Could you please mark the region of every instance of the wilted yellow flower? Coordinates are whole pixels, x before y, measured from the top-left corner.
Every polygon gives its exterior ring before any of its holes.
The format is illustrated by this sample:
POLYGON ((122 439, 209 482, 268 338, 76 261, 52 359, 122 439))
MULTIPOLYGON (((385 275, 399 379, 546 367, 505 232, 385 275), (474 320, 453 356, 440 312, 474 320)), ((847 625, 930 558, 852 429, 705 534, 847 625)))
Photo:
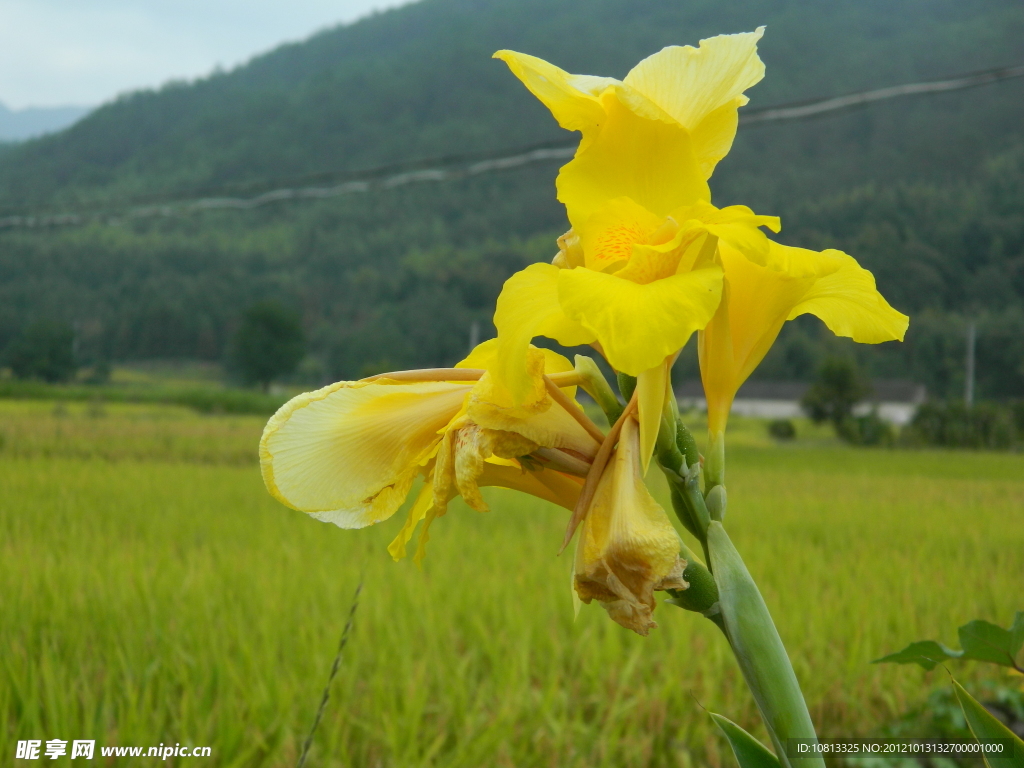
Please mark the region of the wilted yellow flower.
POLYGON ((587 603, 596 598, 617 623, 644 636, 656 625, 651 616, 656 604, 653 591, 668 589, 684 589, 688 586, 681 576, 687 563, 679 557, 681 541, 666 514, 649 493, 641 474, 638 424, 630 416, 623 423, 618 445, 600 479, 587 515, 580 528, 574 567, 574 586, 580 599, 587 603))
POLYGON ((557 188, 573 229, 559 240, 561 250, 552 265, 533 265, 507 281, 498 302, 495 322, 503 352, 497 373, 515 398, 521 397, 526 385, 521 362, 531 338, 544 334, 568 346, 595 343, 615 369, 638 377, 642 465, 646 469, 653 448, 668 380, 666 368, 694 331, 705 327, 720 302, 722 272, 714 256, 717 241, 728 242, 761 263, 767 258, 768 242, 758 226, 778 227, 777 218, 757 216, 743 205, 720 209, 711 206, 707 178, 730 147, 735 134, 738 108, 747 101, 743 91, 760 80, 765 69, 756 54, 759 31, 702 40, 700 48, 670 46, 639 63, 623 81, 570 74, 537 58, 509 51, 496 53, 549 109, 564 128, 583 132, 576 157, 559 172, 557 188))
POLYGON ((701 373, 707 401, 709 430, 713 436, 724 431, 733 399, 739 388, 764 357, 777 337, 784 322, 808 313, 819 316, 833 333, 865 344, 903 339, 910 319, 891 307, 877 290, 873 276, 850 256, 837 250, 818 252, 771 243, 768 260, 763 266, 755 263, 734 248, 723 243, 719 252, 725 275, 725 284, 722 301, 713 319, 700 334, 698 344, 701 373))
MULTIPOLYGON (((389 518, 405 500, 417 476, 427 480, 403 530, 390 549, 399 558, 420 519, 431 520, 444 513, 448 501, 459 493, 475 509, 487 509, 479 493, 480 486, 499 485, 524 491, 572 509, 579 494, 580 481, 570 474, 584 475, 599 445, 578 418, 553 400, 546 389, 545 373, 572 379, 570 362, 547 350, 530 349, 528 366, 534 386, 526 403, 512 405, 494 391, 487 368, 494 364, 496 341, 485 342, 456 368, 447 371, 408 372, 356 382, 340 382, 288 401, 267 424, 260 445, 261 467, 268 491, 283 504, 344 528, 361 528, 389 518), (434 380, 415 381, 417 373, 434 380)), ((575 409, 574 387, 565 387, 563 401, 575 409)))

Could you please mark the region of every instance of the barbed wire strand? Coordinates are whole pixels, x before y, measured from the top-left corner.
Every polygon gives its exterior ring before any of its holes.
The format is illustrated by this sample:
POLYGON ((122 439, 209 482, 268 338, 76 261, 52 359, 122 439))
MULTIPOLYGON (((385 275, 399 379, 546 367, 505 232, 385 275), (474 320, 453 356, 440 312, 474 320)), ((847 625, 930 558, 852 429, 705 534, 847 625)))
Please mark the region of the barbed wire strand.
MULTIPOLYGON (((288 200, 319 200, 380 189, 387 190, 415 183, 453 181, 493 172, 509 170, 537 163, 569 159, 576 151, 576 143, 544 142, 521 148, 443 156, 392 164, 351 172, 320 173, 264 183, 259 186, 278 187, 249 197, 205 196, 195 199, 182 199, 182 194, 160 202, 141 205, 104 203, 106 210, 16 215, 0 217, 0 229, 72 226, 96 222, 119 225, 126 220, 159 216, 166 217, 211 210, 248 210, 288 200), (292 186, 312 179, 333 180, 337 183, 322 186, 292 186)), ((970 73, 949 79, 911 83, 854 93, 838 97, 797 102, 741 112, 739 126, 810 119, 833 112, 850 110, 883 100, 967 89, 1024 76, 1024 64, 970 73)), ((238 185, 221 189, 239 190, 238 185)), ((256 185, 241 188, 253 189, 256 185)))

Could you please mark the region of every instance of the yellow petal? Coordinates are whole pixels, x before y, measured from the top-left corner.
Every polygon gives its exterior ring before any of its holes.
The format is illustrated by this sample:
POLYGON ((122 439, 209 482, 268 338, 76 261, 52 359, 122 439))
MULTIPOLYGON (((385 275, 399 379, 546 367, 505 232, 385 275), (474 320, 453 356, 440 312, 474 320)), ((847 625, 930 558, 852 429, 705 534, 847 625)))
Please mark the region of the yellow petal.
POLYGON ((605 113, 599 97, 602 92, 609 87, 614 87, 619 81, 609 78, 573 75, 539 58, 508 50, 495 52, 494 57, 504 61, 510 69, 524 84, 551 112, 562 128, 572 131, 582 131, 585 142, 595 133, 604 121, 605 113))
POLYGON ((469 507, 477 511, 486 512, 488 508, 479 491, 479 479, 484 471, 486 461, 494 456, 504 459, 512 459, 528 455, 538 448, 538 445, 515 432, 485 429, 473 424, 458 430, 455 442, 454 467, 456 485, 460 494, 469 507))
POLYGON ((763 33, 762 26, 754 32, 713 37, 701 41, 698 49, 688 46, 670 46, 643 60, 625 77, 624 83, 638 91, 655 103, 687 129, 693 137, 695 150, 705 178, 709 178, 716 164, 728 152, 735 134, 737 109, 748 101, 742 93, 763 78, 765 69, 757 54, 756 46, 763 33))
POLYGON ((756 264, 728 243, 720 244, 719 253, 725 272, 725 284, 722 301, 713 319, 700 335, 698 345, 702 379, 708 404, 709 429, 713 432, 724 430, 732 400, 739 388, 768 352, 786 321, 806 312, 819 316, 834 333, 851 337, 860 342, 875 343, 902 338, 909 319, 892 308, 877 291, 872 274, 861 268, 852 257, 837 251, 816 252, 771 242, 767 267, 756 264))
POLYGON ((893 340, 902 341, 909 324, 909 317, 892 308, 876 288, 874 277, 869 271, 861 268, 853 258, 839 251, 825 251, 822 255, 841 261, 841 266, 832 274, 819 278, 789 314, 788 320, 809 312, 820 318, 834 334, 852 338, 855 342, 875 344, 893 340))
MULTIPOLYGON (((689 216, 693 217, 692 226, 699 225, 706 231, 717 236, 720 240, 732 245, 758 264, 766 264, 769 258, 771 243, 759 227, 765 227, 777 233, 781 228, 780 218, 774 216, 757 215, 748 207, 739 205, 718 209, 711 205, 702 203, 687 210, 680 210, 673 214, 682 222, 689 216)), ((684 226, 692 225, 688 220, 684 226)))
POLYGON ((694 331, 703 328, 714 314, 721 296, 722 274, 717 264, 708 267, 641 285, 609 275, 582 268, 560 271, 558 278, 558 293, 565 314, 593 333, 600 342, 610 364, 617 370, 635 376, 662 363, 667 356, 681 349, 694 331))
POLYGON ((497 360, 493 368, 495 378, 507 388, 514 401, 522 403, 528 399, 534 385, 527 371, 527 352, 534 337, 542 335, 553 339, 566 346, 575 346, 593 342, 596 336, 565 315, 558 300, 558 275, 562 270, 551 264, 533 264, 512 276, 506 281, 498 298, 494 321, 498 333, 497 360))
POLYGON ((296 397, 284 405, 267 423, 260 445, 261 469, 269 492, 284 504, 347 528, 359 528, 387 518, 401 505, 414 479, 435 449, 439 439, 438 433, 460 409, 470 388, 469 384, 444 382, 398 383, 379 380, 372 382, 342 382, 296 397))
POLYGON ((669 379, 667 362, 663 361, 660 365, 643 372, 638 376, 636 388, 638 401, 640 456, 642 474, 646 475, 659 433, 669 379))
POLYGON ((433 503, 433 489, 431 483, 425 483, 421 489, 414 503, 402 528, 388 547, 388 552, 396 562, 406 557, 408 543, 411 539, 416 527, 426 516, 433 503))
POLYGON ((794 277, 753 263, 742 253, 725 242, 719 244, 719 253, 725 272, 725 281, 721 303, 713 318, 698 338, 698 353, 708 409, 709 430, 723 431, 734 396, 739 388, 769 350, 793 306, 800 301, 814 277, 794 277))
POLYGON ((573 160, 562 168, 556 182, 558 198, 566 207, 569 220, 577 233, 596 212, 612 200, 626 196, 662 219, 679 206, 710 199, 710 191, 694 154, 689 133, 677 123, 641 117, 616 98, 606 97, 603 101, 607 111, 606 122, 592 141, 580 148, 573 160))
MULTIPOLYGON (((583 481, 548 469, 526 470, 514 462, 495 463, 487 460, 483 465, 482 473, 475 478, 475 485, 479 487, 496 486, 526 493, 558 505, 570 511, 576 507, 583 481)), ((431 492, 422 518, 424 523, 420 534, 414 559, 420 565, 426 553, 426 546, 429 540, 429 528, 434 520, 444 515, 447 503, 455 494, 451 487, 449 496, 442 506, 437 505, 437 497, 431 492)), ((397 538, 392 544, 396 551, 404 552, 397 538)), ((405 528, 399 536, 405 536, 405 528)), ((412 528, 407 535, 412 536, 412 528)), ((410 522, 413 516, 410 512, 410 522)))
POLYGON ((640 473, 638 432, 636 422, 631 418, 625 420, 616 452, 601 477, 590 510, 581 527, 575 565, 575 588, 580 599, 587 603, 594 599, 600 600, 614 621, 645 636, 655 624, 650 616, 655 606, 654 589, 685 588, 682 576, 683 563, 679 557, 681 542, 666 514, 649 493, 640 473))
POLYGON ((608 271, 612 268, 630 261, 635 244, 647 243, 650 236, 664 224, 666 217, 659 217, 628 197, 620 197, 609 201, 592 215, 579 230, 579 242, 583 251, 586 267, 596 271, 608 271))

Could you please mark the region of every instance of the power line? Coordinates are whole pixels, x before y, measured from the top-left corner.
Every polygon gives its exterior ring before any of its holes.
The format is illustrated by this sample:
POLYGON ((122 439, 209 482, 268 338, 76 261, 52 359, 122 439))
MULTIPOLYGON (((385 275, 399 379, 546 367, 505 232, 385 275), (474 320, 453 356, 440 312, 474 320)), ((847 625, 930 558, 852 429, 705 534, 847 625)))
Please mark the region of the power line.
MULTIPOLYGON (((514 149, 446 155, 390 164, 362 170, 311 174, 265 182, 200 189, 169 195, 153 195, 112 204, 108 202, 74 212, 14 215, 0 218, 0 229, 82 225, 96 221, 119 223, 129 219, 177 215, 208 210, 247 210, 282 201, 323 199, 380 189, 390 189, 415 183, 449 181, 546 162, 571 158, 577 149, 575 143, 549 141, 514 149), (259 194, 252 194, 256 189, 273 187, 259 194), (307 186, 314 181, 323 182, 321 186, 307 186), (249 192, 248 196, 226 196, 230 192, 240 195, 249 192)), ((804 101, 745 111, 740 115, 739 126, 771 122, 806 120, 832 112, 848 110, 889 99, 967 89, 1024 76, 1024 64, 966 74, 950 79, 912 83, 859 92, 837 97, 804 101)))

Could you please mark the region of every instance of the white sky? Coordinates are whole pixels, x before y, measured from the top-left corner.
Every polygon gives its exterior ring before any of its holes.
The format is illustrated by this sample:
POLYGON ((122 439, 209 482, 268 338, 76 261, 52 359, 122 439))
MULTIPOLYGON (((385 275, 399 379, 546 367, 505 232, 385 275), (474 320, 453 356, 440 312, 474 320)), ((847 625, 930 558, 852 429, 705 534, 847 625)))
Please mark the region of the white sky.
POLYGON ((206 75, 218 65, 229 68, 280 43, 301 39, 320 29, 356 19, 372 11, 404 4, 410 0, 0 0, 0 102, 16 110, 27 106, 96 105, 126 91, 159 85, 169 80, 206 75))

